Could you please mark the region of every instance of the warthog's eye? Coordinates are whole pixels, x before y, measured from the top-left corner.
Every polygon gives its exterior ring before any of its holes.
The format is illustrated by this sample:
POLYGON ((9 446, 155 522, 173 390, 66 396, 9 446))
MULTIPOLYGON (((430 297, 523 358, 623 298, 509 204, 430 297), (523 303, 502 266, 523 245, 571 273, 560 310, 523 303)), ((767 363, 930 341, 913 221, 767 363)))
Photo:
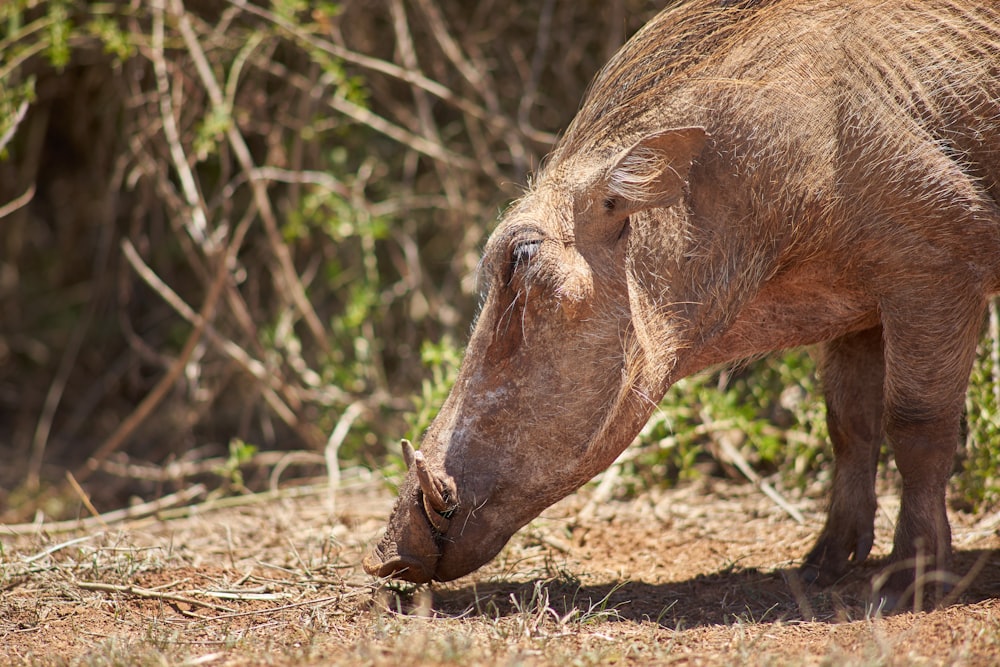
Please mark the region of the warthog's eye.
POLYGON ((517 270, 529 264, 531 260, 537 253, 543 240, 535 238, 518 241, 514 246, 512 250, 508 278, 508 283, 512 278, 517 270))

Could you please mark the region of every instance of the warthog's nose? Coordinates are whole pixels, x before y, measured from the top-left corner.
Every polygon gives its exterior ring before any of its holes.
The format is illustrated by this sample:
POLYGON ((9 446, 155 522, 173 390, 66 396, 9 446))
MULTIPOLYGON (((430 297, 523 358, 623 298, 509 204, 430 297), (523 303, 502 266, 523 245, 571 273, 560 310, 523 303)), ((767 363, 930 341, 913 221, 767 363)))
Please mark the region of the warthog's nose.
POLYGON ((404 483, 383 537, 363 560, 363 567, 367 573, 380 577, 392 577, 418 583, 426 583, 432 579, 441 553, 435 526, 429 522, 423 496, 415 473, 410 473, 404 483))
POLYGON ((363 563, 363 567, 368 574, 378 577, 391 577, 417 583, 428 583, 432 578, 432 574, 425 564, 414 558, 410 557, 397 555, 387 559, 383 559, 379 548, 375 548, 372 552, 365 556, 363 563))

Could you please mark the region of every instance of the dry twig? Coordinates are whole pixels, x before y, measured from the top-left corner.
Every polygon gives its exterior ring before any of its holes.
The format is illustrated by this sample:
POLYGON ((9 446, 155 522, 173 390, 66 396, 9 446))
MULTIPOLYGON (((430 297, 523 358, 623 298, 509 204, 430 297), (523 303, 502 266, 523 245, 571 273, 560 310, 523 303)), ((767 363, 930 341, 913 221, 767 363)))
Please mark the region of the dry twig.
POLYGON ((8 216, 27 205, 31 202, 35 194, 35 185, 31 184, 24 193, 0 207, 0 220, 8 216))
MULTIPOLYGON (((201 324, 196 325, 178 356, 168 371, 142 401, 139 405, 115 431, 91 456, 87 463, 77 472, 76 476, 81 482, 89 477, 106 457, 118 449, 134 431, 151 413, 180 377, 201 339, 205 327, 204 323, 208 315, 213 312, 226 278, 225 262, 220 262, 220 267, 200 310, 201 324)), ((127 240, 123 240, 123 250, 131 245, 127 240)))
POLYGON ((83 519, 62 521, 45 523, 41 521, 21 524, 0 524, 0 529, 10 535, 18 535, 43 531, 48 534, 78 530, 87 530, 97 527, 105 527, 119 522, 144 518, 162 511, 167 508, 188 503, 207 492, 207 488, 200 483, 189 488, 153 501, 83 519))
POLYGON ((104 528, 108 528, 107 524, 103 522, 101 515, 94 506, 89 496, 80 485, 74 477, 71 472, 67 470, 66 475, 67 480, 81 501, 94 518, 98 520, 104 528))
MULTIPOLYGON (((759 476, 753 469, 732 443, 726 433, 722 432, 717 434, 715 439, 724 454, 740 471, 743 475, 778 506, 798 523, 803 524, 805 520, 801 512, 793 506, 770 484, 759 476)), ((710 423, 708 416, 703 415, 706 424, 710 423)))
POLYGON ((202 607, 226 613, 234 613, 233 609, 187 596, 149 589, 132 585, 120 585, 95 582, 76 581, 76 585, 81 589, 116 593, 139 598, 161 600, 171 602, 177 602, 194 606, 202 607))
POLYGON ((341 416, 331 434, 324 451, 329 479, 328 507, 331 518, 335 516, 336 506, 336 491, 340 484, 340 470, 338 458, 338 452, 353 423, 364 412, 364 405, 360 401, 350 404, 341 416))
MULTIPOLYGON (((0 151, 3 151, 14 135, 18 127, 24 118, 30 106, 28 101, 23 101, 19 106, 13 117, 9 119, 9 127, 0 138, 0 151)), ((0 220, 11 212, 5 211, 3 206, 0 210, 0 220)), ((5 73, 4 76, 0 76, 0 80, 5 79, 5 73)), ((33 187, 29 190, 33 194, 34 189, 33 187)), ((19 207, 18 205, 14 210, 19 207)))

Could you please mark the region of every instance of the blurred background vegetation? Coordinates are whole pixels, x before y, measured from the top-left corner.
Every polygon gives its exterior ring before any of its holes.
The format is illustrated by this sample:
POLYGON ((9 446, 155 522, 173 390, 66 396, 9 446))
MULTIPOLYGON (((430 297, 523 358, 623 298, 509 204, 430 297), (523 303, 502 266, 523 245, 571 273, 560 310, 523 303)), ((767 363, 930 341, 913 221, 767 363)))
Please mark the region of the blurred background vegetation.
MULTIPOLYGON (((325 474, 328 465, 359 470, 398 466, 396 442, 403 435, 419 440, 454 377, 477 301, 476 267, 486 234, 575 113, 587 85, 602 63, 663 4, 636 0, 545 0, 521 3, 454 0, 110 0, 5 0, 0 5, 0 451, 0 521, 76 514, 81 508, 66 482, 81 483, 99 510, 167 493, 206 479, 223 492, 243 492, 325 474)), ((829 466, 823 413, 811 358, 802 351, 685 380, 676 387, 620 465, 630 489, 702 474, 738 474, 716 446, 722 438, 763 475, 781 471, 786 483, 803 487, 829 466)), ((974 380, 957 497, 969 507, 996 502, 1000 419, 996 326, 986 333, 974 380)))

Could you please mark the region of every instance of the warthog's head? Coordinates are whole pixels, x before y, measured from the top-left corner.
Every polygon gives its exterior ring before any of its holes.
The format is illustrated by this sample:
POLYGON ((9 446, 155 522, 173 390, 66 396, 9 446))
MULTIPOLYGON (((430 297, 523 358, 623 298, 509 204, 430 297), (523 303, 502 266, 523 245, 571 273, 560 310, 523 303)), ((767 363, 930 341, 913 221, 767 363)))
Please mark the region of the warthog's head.
POLYGON ((701 127, 660 131, 607 151, 554 159, 531 191, 508 211, 486 247, 482 267, 487 293, 454 389, 426 434, 419 453, 403 443, 409 471, 382 541, 363 561, 368 573, 420 582, 455 579, 488 562, 520 527, 609 465, 639 431, 665 389, 676 361, 668 321, 682 321, 657 274, 671 272, 670 262, 680 262, 669 249, 684 225, 667 223, 683 220, 688 173, 707 136, 701 127))

